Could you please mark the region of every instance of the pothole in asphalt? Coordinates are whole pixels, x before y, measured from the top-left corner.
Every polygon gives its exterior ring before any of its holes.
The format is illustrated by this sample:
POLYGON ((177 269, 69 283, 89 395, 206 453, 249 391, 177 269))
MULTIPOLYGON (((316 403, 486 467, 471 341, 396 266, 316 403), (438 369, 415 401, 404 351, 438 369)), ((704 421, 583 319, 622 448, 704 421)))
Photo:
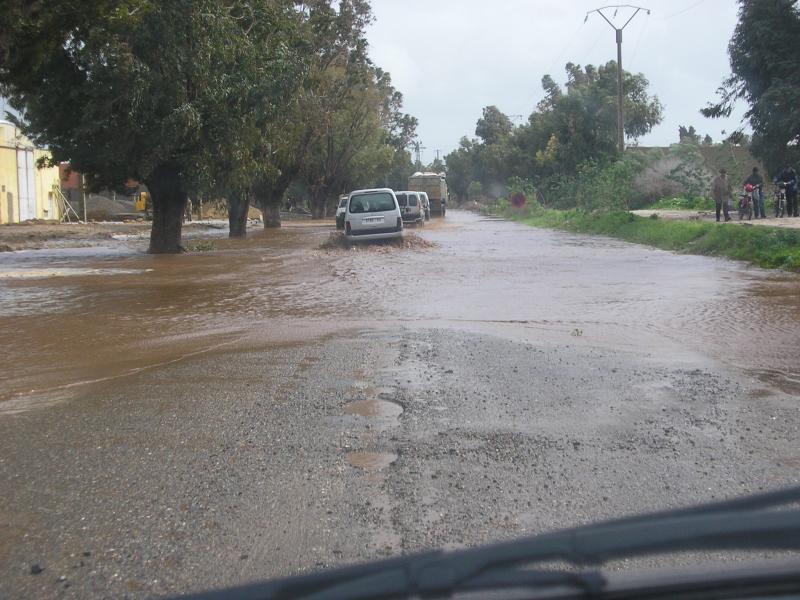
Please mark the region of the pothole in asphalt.
POLYGON ((398 418, 403 412, 403 408, 398 403, 377 399, 369 399, 358 401, 347 404, 344 408, 345 413, 366 417, 377 418, 398 418))
POLYGON ((390 465, 398 459, 397 455, 389 452, 349 452, 346 456, 347 463, 356 468, 373 471, 382 469, 390 465))

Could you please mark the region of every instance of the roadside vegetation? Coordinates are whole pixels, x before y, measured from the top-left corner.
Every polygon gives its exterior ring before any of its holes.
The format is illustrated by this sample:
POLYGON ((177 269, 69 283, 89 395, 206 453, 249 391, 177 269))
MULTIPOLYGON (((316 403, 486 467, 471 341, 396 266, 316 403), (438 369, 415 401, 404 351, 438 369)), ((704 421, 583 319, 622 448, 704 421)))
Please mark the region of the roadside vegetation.
POLYGON ((708 197, 701 196, 699 197, 685 197, 663 198, 646 207, 657 210, 678 210, 701 211, 715 211, 715 206, 713 200, 708 197))
MULTIPOLYGON (((756 165, 767 182, 786 164, 800 165, 800 58, 789 49, 800 32, 800 17, 794 1, 754 2, 740 0, 740 19, 729 47, 733 74, 723 82, 718 103, 709 105, 701 112, 708 117, 728 116, 737 100, 744 100, 751 107, 747 114, 752 136, 736 130, 717 143, 691 126, 678 128, 678 141, 669 148, 638 148, 635 141, 661 121, 661 103, 648 93, 648 80, 641 74, 624 73, 625 105, 625 134, 630 146, 622 153, 615 147, 614 76, 616 65, 612 62, 598 67, 567 64, 567 84, 562 88, 547 74, 541 79, 544 97, 523 125, 517 127, 494 106, 486 107, 475 129, 476 138, 462 138, 459 148, 446 157, 450 187, 464 205, 533 225, 583 233, 607 235, 672 251, 728 257, 766 267, 800 270, 800 232, 791 229, 717 224, 695 221, 676 221, 634 216, 631 209, 714 211, 709 185, 719 169, 725 168, 736 191, 756 165)), ((767 184, 767 210, 771 209, 767 184)))

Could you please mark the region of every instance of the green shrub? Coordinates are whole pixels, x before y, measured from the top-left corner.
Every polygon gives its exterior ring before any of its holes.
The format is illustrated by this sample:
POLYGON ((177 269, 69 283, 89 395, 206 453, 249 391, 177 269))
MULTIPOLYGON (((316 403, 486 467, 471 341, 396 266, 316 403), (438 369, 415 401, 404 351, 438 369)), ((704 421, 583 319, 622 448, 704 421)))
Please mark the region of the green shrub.
POLYGON ((706 210, 714 210, 714 201, 710 198, 698 196, 694 197, 663 198, 648 206, 647 208, 663 210, 706 210))

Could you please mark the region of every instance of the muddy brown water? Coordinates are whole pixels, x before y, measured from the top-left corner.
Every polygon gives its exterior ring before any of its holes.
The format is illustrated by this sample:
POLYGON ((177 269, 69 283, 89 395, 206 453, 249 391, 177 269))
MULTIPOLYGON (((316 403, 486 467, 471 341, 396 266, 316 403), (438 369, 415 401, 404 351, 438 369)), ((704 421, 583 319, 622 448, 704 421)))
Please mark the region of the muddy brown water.
POLYGON ((397 460, 397 455, 389 452, 349 452, 346 457, 348 463, 352 466, 356 468, 372 471, 376 470, 380 470, 389 466, 397 460))
POLYGON ((344 412, 349 414, 372 418, 395 418, 400 416, 403 412, 402 407, 394 402, 377 399, 368 399, 351 403, 344 407, 344 412))
POLYGON ((454 211, 416 233, 439 245, 432 249, 374 252, 368 247, 337 251, 320 250, 330 231, 328 227, 295 225, 279 231, 253 233, 247 241, 218 240, 218 251, 177 256, 146 256, 142 240, 115 241, 107 247, 2 253, 0 266, 0 412, 13 412, 70 398, 71 391, 87 382, 109 379, 123 385, 125 375, 205 352, 216 352, 240 346, 267 346, 344 330, 407 327, 461 328, 518 338, 604 346, 687 361, 720 360, 788 392, 800 394, 800 276, 768 271, 725 260, 667 253, 609 239, 535 229, 454 211))

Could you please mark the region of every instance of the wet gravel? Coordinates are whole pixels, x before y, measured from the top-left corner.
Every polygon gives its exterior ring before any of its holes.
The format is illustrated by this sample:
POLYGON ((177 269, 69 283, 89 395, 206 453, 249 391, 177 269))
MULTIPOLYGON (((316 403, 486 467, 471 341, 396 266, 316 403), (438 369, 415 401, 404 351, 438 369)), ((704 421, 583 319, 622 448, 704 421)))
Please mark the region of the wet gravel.
POLYGON ((450 330, 407 328, 353 332, 271 350, 253 350, 198 357, 112 385, 98 386, 73 402, 0 420, 3 542, 0 564, 0 597, 153 597, 234 584, 430 548, 472 545, 627 514, 772 488, 796 480, 794 399, 775 394, 754 399, 747 386, 729 373, 666 364, 625 353, 544 343, 534 344, 450 330), (403 408, 374 416, 355 415, 346 408, 369 399, 391 402, 403 408), (390 458, 384 465, 348 460, 364 452, 390 458))

